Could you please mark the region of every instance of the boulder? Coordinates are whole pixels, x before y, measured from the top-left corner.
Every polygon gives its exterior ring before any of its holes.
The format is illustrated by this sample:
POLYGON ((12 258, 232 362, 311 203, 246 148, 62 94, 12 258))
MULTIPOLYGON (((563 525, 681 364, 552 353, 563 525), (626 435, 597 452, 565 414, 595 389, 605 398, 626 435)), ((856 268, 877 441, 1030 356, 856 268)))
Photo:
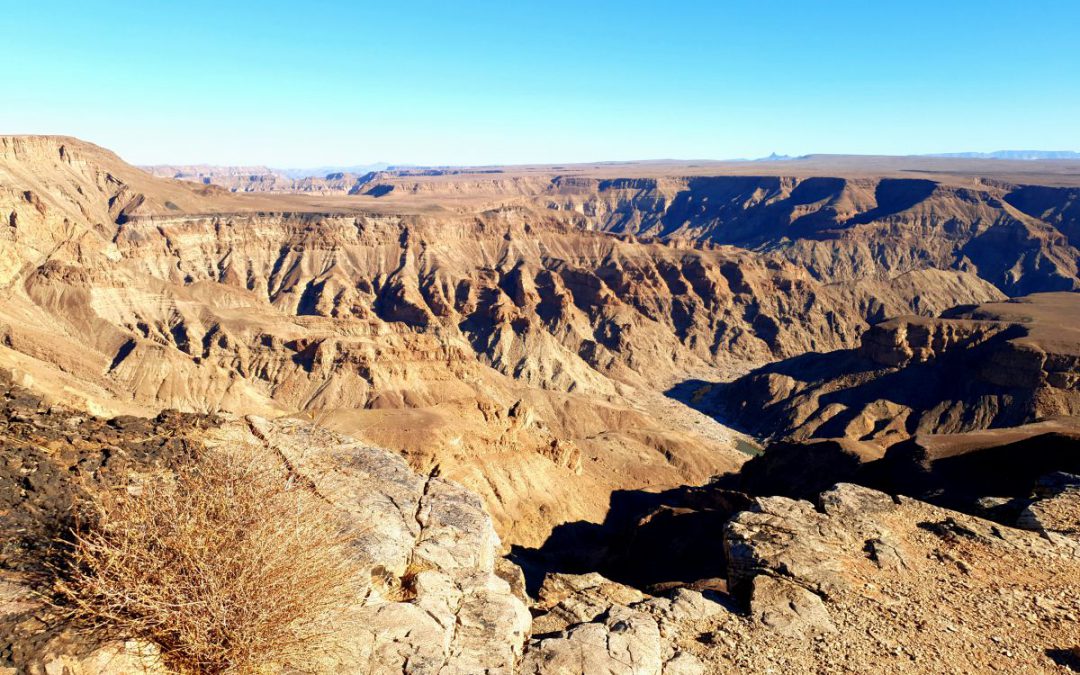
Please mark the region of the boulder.
POLYGON ((756 621, 782 635, 804 638, 820 634, 835 633, 836 629, 820 596, 791 581, 769 575, 764 574, 754 577, 750 602, 751 614, 756 621))
POLYGON ((824 512, 817 511, 809 502, 780 497, 758 498, 752 510, 738 514, 725 527, 725 543, 728 561, 728 583, 733 593, 747 603, 756 621, 784 635, 803 636, 834 632, 824 600, 850 589, 848 565, 861 556, 870 557, 881 569, 907 567, 903 548, 889 530, 881 524, 882 517, 897 508, 897 502, 889 495, 853 484, 838 484, 818 497, 824 512))
POLYGON ((596 573, 577 575, 557 573, 546 575, 533 610, 544 612, 533 621, 533 633, 549 633, 564 630, 573 625, 593 621, 614 606, 626 607, 644 601, 645 597, 639 590, 609 580, 596 573))
POLYGON ((242 446, 276 455, 293 474, 339 510, 352 531, 355 556, 371 569, 371 586, 356 612, 356 629, 343 636, 347 657, 332 666, 342 672, 399 672, 405 674, 463 675, 480 672, 509 675, 520 657, 532 620, 521 594, 505 579, 518 577, 507 560, 496 563, 501 543, 479 497, 455 483, 432 474, 426 477, 415 474, 400 456, 295 420, 280 419, 272 421, 251 417, 221 426, 206 441, 207 445, 236 449, 242 446))
POLYGON ((846 585, 842 563, 836 553, 839 547, 850 544, 851 536, 829 516, 816 511, 811 503, 782 497, 757 498, 754 510, 739 513, 726 525, 724 534, 728 565, 728 585, 734 595, 748 598, 754 577, 764 573, 791 578, 810 589, 825 594, 846 585))
POLYGON ((614 606, 593 622, 578 624, 551 636, 538 638, 529 643, 520 671, 524 675, 574 675, 606 673, 632 675, 662 675, 663 644, 657 622, 650 615, 622 606, 614 606))

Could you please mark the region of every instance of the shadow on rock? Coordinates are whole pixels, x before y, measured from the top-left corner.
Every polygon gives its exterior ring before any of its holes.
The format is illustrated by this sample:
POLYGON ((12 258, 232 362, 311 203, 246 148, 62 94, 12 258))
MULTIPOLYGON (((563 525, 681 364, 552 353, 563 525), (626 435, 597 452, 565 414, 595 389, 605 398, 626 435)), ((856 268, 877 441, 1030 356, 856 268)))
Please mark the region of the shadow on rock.
POLYGON ((529 594, 535 596, 546 574, 554 572, 578 574, 595 571, 612 580, 642 589, 663 589, 697 582, 705 588, 709 583, 702 580, 722 580, 725 575, 726 562, 723 543, 723 526, 732 515, 751 506, 749 497, 715 483, 698 487, 681 487, 663 491, 623 490, 612 493, 608 512, 602 524, 579 521, 558 526, 540 548, 514 547, 510 557, 524 569, 529 594))
POLYGON ((1080 672, 1080 646, 1066 649, 1058 648, 1050 648, 1045 651, 1046 655, 1056 664, 1075 672, 1080 672))

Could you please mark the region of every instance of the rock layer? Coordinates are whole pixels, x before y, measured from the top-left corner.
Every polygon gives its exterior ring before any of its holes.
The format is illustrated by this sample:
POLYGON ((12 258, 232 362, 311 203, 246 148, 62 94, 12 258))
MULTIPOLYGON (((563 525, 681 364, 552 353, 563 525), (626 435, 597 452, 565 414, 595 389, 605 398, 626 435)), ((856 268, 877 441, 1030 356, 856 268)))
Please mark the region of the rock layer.
POLYGON ((602 519, 611 490, 698 482, 738 466, 737 434, 663 397, 665 388, 691 375, 724 380, 756 362, 855 345, 870 322, 889 315, 942 312, 953 305, 999 299, 1002 292, 964 266, 898 265, 888 274, 827 274, 779 256, 709 243, 714 236, 638 237, 650 230, 598 222, 577 205, 581 190, 636 191, 635 184, 548 180, 542 190, 525 177, 501 183, 492 175, 411 176, 416 189, 394 188, 394 197, 349 196, 321 201, 299 194, 236 194, 211 186, 153 178, 101 149, 69 138, 5 136, 0 152, 0 210, 10 217, 0 232, 0 365, 51 397, 101 414, 155 413, 162 408, 272 416, 297 414, 403 453, 423 473, 435 466, 482 494, 506 540, 537 546, 558 522, 602 519), (543 201, 551 190, 569 207, 543 201))
POLYGON ((916 434, 943 434, 1015 426, 1054 416, 1077 416, 1080 410, 1080 294, 1060 293, 1036 295, 950 311, 940 318, 903 317, 881 322, 865 333, 858 348, 819 355, 809 354, 765 366, 735 381, 706 390, 699 397, 699 403, 759 436, 795 439, 844 437, 886 446, 916 434))

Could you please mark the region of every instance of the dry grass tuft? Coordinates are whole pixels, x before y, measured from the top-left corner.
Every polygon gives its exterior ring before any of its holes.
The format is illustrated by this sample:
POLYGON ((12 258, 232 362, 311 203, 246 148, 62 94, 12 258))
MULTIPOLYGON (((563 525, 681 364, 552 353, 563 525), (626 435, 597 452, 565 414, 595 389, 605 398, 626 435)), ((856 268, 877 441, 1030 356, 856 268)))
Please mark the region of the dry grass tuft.
POLYGON ((340 634, 348 609, 359 601, 359 569, 350 556, 340 524, 318 496, 291 481, 285 471, 265 461, 210 452, 168 478, 151 479, 137 494, 111 495, 96 505, 94 524, 75 536, 72 568, 58 590, 81 617, 108 631, 156 642, 168 664, 179 672, 244 674, 282 669, 309 672, 335 650, 333 635, 340 634))
POLYGON ((385 599, 391 602, 410 602, 417 598, 417 578, 420 573, 435 568, 431 565, 414 562, 409 562, 403 575, 399 578, 394 575, 384 568, 373 569, 372 584, 382 595, 385 599))

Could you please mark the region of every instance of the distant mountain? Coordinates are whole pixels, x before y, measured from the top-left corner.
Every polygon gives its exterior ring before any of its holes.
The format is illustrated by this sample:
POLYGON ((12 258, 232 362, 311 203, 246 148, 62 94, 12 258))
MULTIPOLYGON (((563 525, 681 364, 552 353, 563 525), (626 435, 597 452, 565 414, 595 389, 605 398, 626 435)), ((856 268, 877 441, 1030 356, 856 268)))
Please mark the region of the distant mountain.
POLYGON ((800 159, 800 157, 783 154, 778 154, 774 152, 768 156, 751 160, 749 161, 787 161, 796 159, 800 159))
POLYGON ((1070 151, 1009 150, 1008 150, 983 153, 977 152, 945 153, 925 155, 931 157, 985 159, 1024 160, 1075 160, 1080 159, 1080 152, 1070 151))

